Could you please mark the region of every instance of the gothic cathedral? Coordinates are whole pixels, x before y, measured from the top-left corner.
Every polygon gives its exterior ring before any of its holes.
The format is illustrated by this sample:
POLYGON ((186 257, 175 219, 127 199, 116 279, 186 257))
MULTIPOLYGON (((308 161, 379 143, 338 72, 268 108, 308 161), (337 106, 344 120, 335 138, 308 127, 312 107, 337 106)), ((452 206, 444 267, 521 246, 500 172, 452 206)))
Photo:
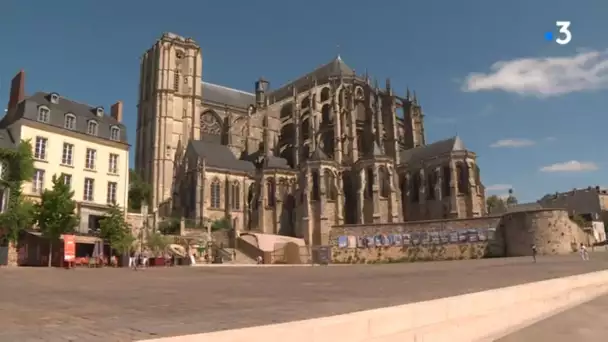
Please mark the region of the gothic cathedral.
POLYGON ((166 32, 144 55, 141 62, 136 151, 136 170, 153 188, 153 205, 162 215, 177 214, 203 223, 220 218, 229 218, 236 230, 286 235, 303 238, 311 245, 327 244, 331 226, 346 224, 368 224, 485 216, 485 197, 475 153, 468 151, 459 136, 428 144, 425 139, 424 116, 415 94, 395 95, 388 79, 382 89, 366 75, 358 75, 339 57, 288 84, 272 89, 268 80, 258 79, 252 93, 202 81, 202 49, 191 39, 166 32))

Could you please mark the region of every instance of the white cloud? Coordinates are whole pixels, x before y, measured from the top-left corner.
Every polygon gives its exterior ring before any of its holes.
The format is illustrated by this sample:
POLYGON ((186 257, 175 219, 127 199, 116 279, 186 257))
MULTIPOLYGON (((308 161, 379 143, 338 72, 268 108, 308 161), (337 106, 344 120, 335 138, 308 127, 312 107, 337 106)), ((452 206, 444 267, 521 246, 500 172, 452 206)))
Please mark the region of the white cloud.
POLYGON ((581 162, 573 160, 568 162, 558 163, 542 167, 539 171, 546 172, 575 172, 594 171, 600 169, 595 163, 591 162, 581 162))
POLYGON ((527 139, 502 139, 504 140, 499 140, 490 145, 490 147, 497 148, 513 148, 526 147, 530 146, 535 145, 535 141, 527 139))
POLYGON ((490 73, 472 73, 467 76, 462 87, 464 91, 472 92, 498 90, 525 95, 531 95, 541 97, 556 96, 569 93, 590 90, 608 88, 608 50, 604 51, 580 51, 574 56, 564 57, 525 58, 508 61, 502 61, 492 64, 490 73))
POLYGON ((486 187, 486 191, 503 191, 507 190, 512 189, 512 185, 508 184, 494 184, 486 187))

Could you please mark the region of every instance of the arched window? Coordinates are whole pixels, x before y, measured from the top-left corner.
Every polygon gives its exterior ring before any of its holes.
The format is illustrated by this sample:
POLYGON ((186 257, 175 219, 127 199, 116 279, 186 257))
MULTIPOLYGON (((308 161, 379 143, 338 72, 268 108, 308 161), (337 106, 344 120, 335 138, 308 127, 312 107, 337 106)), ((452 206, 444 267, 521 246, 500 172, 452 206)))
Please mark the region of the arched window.
POLYGON ((320 194, 319 188, 320 184, 319 179, 319 173, 316 171, 312 171, 312 200, 314 201, 319 200, 320 194))
POLYGON ((328 104, 324 104, 321 110, 322 116, 322 125, 325 126, 325 125, 329 125, 331 121, 331 115, 330 105, 328 104))
POLYGON ((76 119, 75 115, 69 113, 65 115, 64 120, 64 128, 71 130, 74 130, 76 127, 76 119))
POLYGON ((330 88, 326 87, 322 89, 320 96, 320 101, 323 102, 328 101, 330 98, 330 88))
POLYGON ((213 111, 207 111, 201 114, 200 120, 200 124, 201 136, 208 135, 221 135, 222 130, 222 126, 220 121, 218 117, 217 117, 213 111))
POLYGON ((386 198, 390 196, 390 176, 387 169, 383 167, 379 168, 380 191, 380 196, 386 198))
POLYGON ((429 200, 434 200, 436 197, 436 189, 435 189, 437 182, 437 172, 433 170, 429 171, 428 170, 427 183, 427 188, 426 193, 428 201, 429 200))
POLYGON ((240 184, 236 181, 232 183, 231 188, 231 208, 234 210, 239 210, 240 208, 240 184))
POLYGON ((87 124, 87 133, 90 135, 98 136, 98 124, 96 121, 92 120, 90 120, 87 124))
POLYGON ((336 178, 334 175, 334 173, 329 170, 325 170, 324 172, 324 176, 325 188, 327 199, 334 201, 337 199, 337 193, 336 178))
POLYGON ((217 209, 221 208, 221 185, 219 179, 215 178, 212 182, 210 187, 211 207, 217 209))
POLYGON ((366 188, 365 193, 366 197, 371 198, 372 198, 373 194, 374 176, 374 172, 372 167, 368 167, 366 171, 366 188))
POLYGON ((276 201, 275 190, 275 183, 274 179, 269 179, 266 184, 267 194, 266 198, 267 202, 267 206, 271 207, 275 205, 276 201))
POLYGON ((120 130, 118 127, 114 126, 110 128, 110 139, 116 141, 120 140, 120 130))
POLYGON ((462 162, 458 162, 456 166, 457 167, 458 185, 458 192, 461 194, 467 194, 469 189, 468 174, 468 168, 466 164, 462 162))
POLYGON ((258 200, 257 202, 258 196, 257 191, 257 187, 255 183, 251 183, 248 189, 248 195, 247 200, 249 205, 251 209, 257 209, 258 207, 258 200))
POLYGON ((451 185, 450 185, 452 177, 452 174, 450 166, 445 166, 443 167, 442 188, 442 195, 443 197, 447 197, 451 195, 451 185))
POLYGON ((418 202, 420 197, 419 195, 420 193, 421 180, 420 173, 419 171, 415 171, 412 176, 411 189, 411 201, 414 202, 418 202))

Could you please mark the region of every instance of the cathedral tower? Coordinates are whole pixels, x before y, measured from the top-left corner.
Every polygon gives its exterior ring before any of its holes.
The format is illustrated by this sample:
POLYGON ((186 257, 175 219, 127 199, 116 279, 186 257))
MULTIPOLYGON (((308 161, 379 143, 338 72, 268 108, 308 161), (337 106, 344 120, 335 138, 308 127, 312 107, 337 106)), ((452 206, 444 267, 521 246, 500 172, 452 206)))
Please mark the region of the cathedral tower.
POLYGON ((190 139, 199 139, 200 130, 197 113, 201 113, 202 73, 202 57, 200 48, 191 38, 184 38, 172 33, 165 33, 141 58, 136 147, 136 170, 153 189, 152 200, 152 207, 156 208, 171 199, 173 191, 174 174, 184 149, 190 139))

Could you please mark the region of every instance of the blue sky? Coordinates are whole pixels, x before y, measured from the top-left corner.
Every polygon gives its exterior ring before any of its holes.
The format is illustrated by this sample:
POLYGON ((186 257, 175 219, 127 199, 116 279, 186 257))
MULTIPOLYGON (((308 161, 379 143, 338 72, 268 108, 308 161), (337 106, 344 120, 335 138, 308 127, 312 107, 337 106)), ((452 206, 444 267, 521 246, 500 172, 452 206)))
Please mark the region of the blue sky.
POLYGON ((7 103, 11 77, 21 68, 27 70, 26 92, 54 91, 77 101, 108 107, 117 100, 125 101, 125 122, 134 145, 139 58, 165 30, 192 37, 203 47, 203 77, 207 81, 245 90, 252 90, 254 80, 263 76, 278 86, 332 59, 339 52, 345 62, 360 72, 366 68, 384 84, 384 78, 391 77, 393 87, 403 94, 407 85, 416 90, 426 116, 427 142, 458 134, 469 148, 478 154, 483 180, 491 194, 503 194, 511 186, 521 201, 534 200, 547 193, 592 185, 608 186, 605 172, 608 162, 603 143, 608 127, 608 24, 608 2, 604 0, 539 0, 485 1, 479 0, 443 1, 376 1, 344 0, 295 2, 274 0, 168 1, 78 1, 49 3, 29 0, 3 0, 0 11, 0 32, 4 33, 0 56, 0 103, 7 103), (546 31, 558 32, 554 22, 559 20, 571 21, 572 41, 564 46, 543 40, 546 31))

